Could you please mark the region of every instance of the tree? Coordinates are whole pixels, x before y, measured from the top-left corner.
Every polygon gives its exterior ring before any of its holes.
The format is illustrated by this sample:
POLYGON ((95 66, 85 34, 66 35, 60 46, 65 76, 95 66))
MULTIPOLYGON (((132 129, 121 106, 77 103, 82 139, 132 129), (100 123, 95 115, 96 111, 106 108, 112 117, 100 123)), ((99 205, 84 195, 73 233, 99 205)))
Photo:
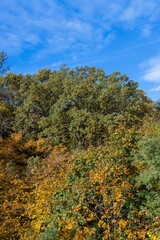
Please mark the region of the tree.
POLYGON ((43 121, 41 125, 43 133, 58 144, 59 143, 67 144, 68 147, 86 147, 90 145, 96 145, 99 143, 103 143, 105 139, 109 137, 108 132, 109 126, 116 127, 119 122, 127 121, 128 126, 132 126, 135 124, 139 124, 146 112, 150 111, 150 100, 145 95, 142 90, 137 89, 138 84, 131 80, 130 81, 126 75, 121 75, 117 71, 107 77, 102 69, 97 69, 94 67, 90 68, 86 67, 77 68, 73 70, 64 69, 61 71, 65 71, 65 76, 61 81, 61 87, 64 91, 59 96, 58 100, 51 108, 49 116, 45 120, 43 129, 43 121))
POLYGON ((150 224, 148 221, 146 223, 146 216, 139 211, 134 205, 134 191, 133 186, 130 180, 132 175, 132 173, 125 162, 125 156, 118 149, 114 141, 114 145, 96 148, 91 148, 86 151, 79 152, 72 155, 68 168, 62 175, 62 179, 53 191, 52 201, 51 216, 49 219, 50 223, 40 237, 41 240, 48 239, 48 240, 55 239, 97 239, 101 240, 106 239, 110 240, 111 239, 149 239, 147 235, 147 227, 149 230, 150 224))
POLYGON ((141 210, 147 210, 148 214, 153 218, 158 217, 160 220, 160 200, 159 196, 160 192, 160 137, 157 136, 152 138, 150 137, 142 138, 139 142, 139 151, 135 156, 135 163, 138 167, 139 171, 139 173, 136 179, 136 183, 139 190, 137 198, 140 198, 140 204, 141 210))
POLYGON ((139 190, 136 198, 139 199, 139 203, 142 210, 147 210, 149 215, 154 218, 158 217, 160 220, 160 200, 159 196, 160 192, 160 129, 159 116, 155 110, 152 116, 150 116, 145 120, 143 125, 139 131, 140 134, 138 143, 138 147, 134 154, 134 158, 133 163, 137 169, 136 186, 139 190))
POLYGON ((6 65, 6 61, 8 60, 7 54, 2 51, 0 54, 0 137, 7 137, 9 134, 11 130, 14 117, 13 116, 13 110, 12 105, 8 102, 6 101, 8 100, 5 93, 5 89, 2 83, 3 82, 2 79, 3 79, 1 75, 2 75, 9 70, 10 67, 6 65))
POLYGON ((0 100, 0 137, 4 138, 8 137, 12 130, 12 127, 14 119, 13 109, 12 105, 8 102, 2 101, 4 100, 0 100))
POLYGON ((10 66, 8 66, 7 67, 6 62, 8 59, 7 55, 3 50, 0 54, 0 75, 4 74, 8 69, 9 71, 10 66))
POLYGON ((158 109, 156 110, 160 112, 160 100, 158 100, 155 104, 155 108, 158 109))
POLYGON ((15 120, 14 129, 22 131, 26 138, 31 137, 35 139, 42 137, 48 138, 56 144, 65 144, 68 148, 83 147, 87 147, 90 145, 97 145, 102 143, 109 137, 108 128, 112 126, 114 129, 120 122, 127 121, 128 126, 132 127, 135 124, 139 124, 147 112, 151 110, 151 102, 146 96, 142 90, 137 89, 138 84, 130 79, 125 75, 115 72, 107 76, 102 69, 97 69, 94 67, 78 67, 74 69, 70 69, 63 66, 60 70, 51 72, 51 69, 41 69, 37 74, 20 77, 19 75, 13 78, 13 74, 8 74, 4 79, 4 84, 8 90, 17 89, 13 102, 15 107, 15 120), (16 82, 12 79, 17 79, 16 82), (18 89, 16 84, 19 84, 18 89))
MULTIPOLYGON (((21 134, 17 134, 13 133, 15 134, 11 134, 10 138, 4 139, 0 139, 0 220, 0 239, 24 239, 23 236, 27 234, 31 228, 31 223, 33 219, 29 217, 31 215, 28 210, 29 206, 32 210, 32 207, 36 193, 33 191, 35 187, 33 183, 35 184, 34 177, 34 170, 36 164, 41 167, 40 162, 44 158, 48 155, 52 148, 50 144, 42 139, 40 139, 36 142, 30 139, 27 143, 23 138, 21 134)), ((38 176, 38 167, 36 170, 38 176)), ((36 178, 37 181, 41 178, 36 178)), ((40 168, 39 171, 40 174, 40 168)))

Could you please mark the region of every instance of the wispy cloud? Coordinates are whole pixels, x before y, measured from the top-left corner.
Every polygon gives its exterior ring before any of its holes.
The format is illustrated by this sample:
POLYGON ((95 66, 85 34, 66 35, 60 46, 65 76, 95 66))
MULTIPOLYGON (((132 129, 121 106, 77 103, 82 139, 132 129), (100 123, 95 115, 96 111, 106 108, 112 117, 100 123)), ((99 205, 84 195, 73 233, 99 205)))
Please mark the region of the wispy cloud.
POLYGON ((138 18, 145 18, 151 19, 153 17, 155 8, 156 8, 158 2, 154 0, 146 0, 148 1, 142 0, 132 0, 128 3, 130 4, 123 10, 120 19, 121 17, 121 20, 126 22, 130 24, 134 24, 138 18))
POLYGON ((144 81, 153 82, 158 82, 156 83, 160 82, 160 55, 159 55, 155 57, 150 59, 146 62, 141 64, 141 65, 145 70, 145 74, 144 72, 143 79, 144 81))
POLYGON ((160 91, 160 86, 156 87, 150 90, 151 91, 160 91))
POLYGON ((141 34, 140 35, 145 38, 150 36, 152 32, 152 24, 147 24, 143 26, 141 30, 141 34))
POLYGON ((2 10, 0 16, 0 45, 2 49, 12 54, 20 54, 27 49, 35 49, 34 54, 31 58, 36 57, 36 59, 44 57, 44 55, 61 53, 67 51, 70 56, 74 55, 87 55, 95 53, 106 47, 111 42, 115 39, 116 35, 114 28, 120 28, 125 29, 126 27, 139 28, 144 37, 149 36, 152 30, 152 24, 160 17, 157 13, 159 9, 159 0, 133 0, 129 1, 125 0, 98 0, 70 0, 66 1, 50 0, 33 0, 29 3, 25 0, 23 1, 19 0, 9 1, 11 0, 0 1, 0 9, 2 10))

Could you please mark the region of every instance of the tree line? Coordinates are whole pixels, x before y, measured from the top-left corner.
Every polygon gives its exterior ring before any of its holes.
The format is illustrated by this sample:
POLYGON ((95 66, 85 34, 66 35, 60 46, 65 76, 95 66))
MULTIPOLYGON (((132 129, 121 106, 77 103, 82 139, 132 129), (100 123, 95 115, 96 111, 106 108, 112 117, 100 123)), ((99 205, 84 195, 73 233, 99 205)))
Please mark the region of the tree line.
POLYGON ((101 69, 94 67, 78 67, 71 69, 63 65, 59 70, 43 69, 34 74, 16 74, 11 72, 7 73, 8 68, 6 64, 7 56, 3 51, 0 56, 0 178, 0 204, 1 208, 0 219, 0 239, 29 239, 54 240, 63 239, 106 239, 110 240, 117 239, 159 239, 160 200, 159 196, 160 192, 160 103, 151 101, 143 91, 138 88, 138 83, 117 72, 108 75, 101 69))

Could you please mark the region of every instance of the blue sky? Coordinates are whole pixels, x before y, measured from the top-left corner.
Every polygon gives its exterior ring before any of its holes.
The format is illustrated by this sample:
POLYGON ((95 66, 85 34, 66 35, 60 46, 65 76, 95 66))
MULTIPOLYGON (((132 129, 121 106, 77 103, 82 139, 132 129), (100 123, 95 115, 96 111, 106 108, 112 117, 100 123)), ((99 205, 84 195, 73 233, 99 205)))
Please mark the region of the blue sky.
POLYGON ((30 2, 27 0, 5 0, 0 2, 0 51, 5 51, 8 55, 12 66, 11 71, 17 73, 34 73, 44 67, 46 68, 57 69, 64 64, 70 67, 81 66, 95 66, 104 69, 107 75, 111 73, 115 70, 128 75, 130 79, 138 81, 139 88, 143 89, 152 100, 160 99, 160 0, 58 0, 33 0, 30 2))

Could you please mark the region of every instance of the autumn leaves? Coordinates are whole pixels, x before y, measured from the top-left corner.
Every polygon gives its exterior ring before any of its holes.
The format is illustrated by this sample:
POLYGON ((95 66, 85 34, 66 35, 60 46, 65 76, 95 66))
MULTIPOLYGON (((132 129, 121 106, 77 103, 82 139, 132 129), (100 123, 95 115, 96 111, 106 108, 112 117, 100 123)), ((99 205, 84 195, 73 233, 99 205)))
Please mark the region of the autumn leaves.
POLYGON ((83 67, 70 69, 65 67, 53 72, 49 69, 42 69, 36 74, 18 75, 11 73, 0 78, 0 121, 1 125, 0 154, 0 203, 1 207, 0 238, 5 239, 45 240, 84 239, 89 240, 106 239, 110 240, 119 239, 125 240, 140 239, 158 239, 159 214, 159 189, 160 151, 159 108, 145 96, 144 91, 137 89, 137 83, 128 79, 127 75, 120 75, 117 71, 107 77, 102 69, 83 67))

